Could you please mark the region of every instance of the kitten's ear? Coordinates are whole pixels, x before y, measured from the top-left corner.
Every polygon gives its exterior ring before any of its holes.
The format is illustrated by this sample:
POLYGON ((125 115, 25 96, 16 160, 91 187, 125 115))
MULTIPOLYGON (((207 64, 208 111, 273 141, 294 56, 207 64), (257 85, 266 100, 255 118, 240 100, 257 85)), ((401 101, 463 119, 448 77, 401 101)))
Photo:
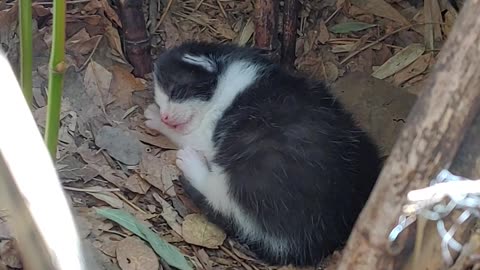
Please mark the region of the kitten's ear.
POLYGON ((216 64, 213 60, 206 56, 202 55, 196 55, 186 54, 182 57, 182 61, 186 63, 200 67, 207 71, 207 72, 214 73, 218 71, 218 68, 216 64))

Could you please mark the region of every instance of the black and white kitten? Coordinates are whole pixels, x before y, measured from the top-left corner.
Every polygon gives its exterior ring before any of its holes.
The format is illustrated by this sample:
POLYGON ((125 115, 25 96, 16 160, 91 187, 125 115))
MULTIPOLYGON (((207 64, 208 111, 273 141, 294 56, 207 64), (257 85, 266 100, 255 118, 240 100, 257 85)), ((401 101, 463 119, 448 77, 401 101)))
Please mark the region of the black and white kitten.
POLYGON ((370 194, 381 168, 381 162, 376 148, 364 131, 359 128, 323 83, 293 76, 265 58, 255 49, 224 45, 191 42, 181 45, 162 54, 155 62, 155 103, 145 110, 146 125, 164 134, 181 148, 177 154, 177 164, 188 181, 190 193, 211 219, 244 242, 263 260, 272 264, 314 265, 345 243, 358 216, 370 194))

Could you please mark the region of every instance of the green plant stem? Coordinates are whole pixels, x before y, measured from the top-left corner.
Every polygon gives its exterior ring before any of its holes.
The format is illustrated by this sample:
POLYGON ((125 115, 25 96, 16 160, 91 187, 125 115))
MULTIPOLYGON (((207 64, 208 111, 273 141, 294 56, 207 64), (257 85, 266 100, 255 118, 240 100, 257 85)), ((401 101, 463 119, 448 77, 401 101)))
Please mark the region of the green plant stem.
POLYGON ((65 54, 65 30, 66 4, 66 0, 53 0, 53 20, 52 47, 49 68, 48 97, 48 104, 46 124, 45 137, 46 144, 54 161, 56 156, 58 137, 58 133, 60 121, 61 101, 63 89, 65 66, 64 60, 65 54))
POLYGON ((32 39, 32 0, 20 0, 19 8, 20 28, 20 45, 21 51, 20 55, 21 59, 21 87, 23 91, 24 96, 29 106, 31 107, 33 98, 32 89, 32 52, 33 48, 32 39))

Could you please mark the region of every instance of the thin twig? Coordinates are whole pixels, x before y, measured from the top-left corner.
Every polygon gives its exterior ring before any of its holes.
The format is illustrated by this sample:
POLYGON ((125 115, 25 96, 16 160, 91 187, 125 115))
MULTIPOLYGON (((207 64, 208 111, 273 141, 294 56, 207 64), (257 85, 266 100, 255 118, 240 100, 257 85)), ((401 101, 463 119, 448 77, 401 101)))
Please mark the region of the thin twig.
POLYGON ((118 188, 113 188, 95 189, 90 189, 86 188, 86 189, 81 188, 77 188, 64 186, 63 188, 66 190, 72 191, 83 192, 90 192, 94 193, 99 192, 115 192, 122 191, 118 188))
POLYGON ((335 17, 336 14, 343 8, 343 4, 339 7, 326 19, 325 24, 326 24, 335 17))
POLYGON ((195 11, 199 9, 202 4, 203 4, 204 0, 200 0, 200 1, 195 7, 193 11, 195 11))
POLYGON ((226 19, 227 17, 227 15, 220 1, 218 0, 216 0, 217 3, 222 14, 226 19))
POLYGON ((113 193, 126 203, 133 208, 138 211, 142 213, 143 214, 147 214, 146 212, 133 203, 131 202, 119 192, 113 192, 113 193))
POLYGON ((168 2, 164 12, 163 13, 160 19, 155 28, 155 31, 153 32, 156 32, 163 22, 166 17, 166 16, 168 13, 174 1, 175 0, 169 0, 169 2, 168 2))
POLYGON ((409 26, 405 26, 398 29, 385 35, 379 39, 369 44, 368 44, 354 52, 347 56, 341 61, 340 60, 340 65, 342 65, 355 56, 369 48, 370 48, 384 40, 393 35, 405 30, 409 29, 415 25, 407 25, 409 26))
POLYGON ((238 262, 243 266, 243 268, 250 270, 253 270, 251 266, 247 264, 243 261, 237 256, 232 252, 223 246, 220 246, 220 249, 226 253, 228 255, 238 262))

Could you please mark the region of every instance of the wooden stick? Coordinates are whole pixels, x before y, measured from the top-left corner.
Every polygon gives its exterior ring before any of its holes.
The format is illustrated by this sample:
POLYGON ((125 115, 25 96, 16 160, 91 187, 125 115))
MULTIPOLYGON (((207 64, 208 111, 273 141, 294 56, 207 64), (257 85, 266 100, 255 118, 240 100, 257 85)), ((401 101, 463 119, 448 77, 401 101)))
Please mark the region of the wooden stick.
POLYGON ((275 49, 274 46, 277 39, 276 35, 277 35, 278 2, 274 0, 256 0, 255 3, 254 17, 255 27, 255 46, 261 49, 272 51, 275 49))
POLYGON ((293 67, 295 59, 296 40, 297 28, 299 1, 297 0, 286 0, 284 5, 283 28, 283 35, 282 42, 281 59, 282 63, 285 67, 289 68, 293 67))
POLYGON ((152 61, 150 54, 150 41, 146 27, 145 21, 142 8, 142 1, 130 0, 119 0, 119 12, 123 27, 122 29, 125 42, 126 57, 134 69, 133 74, 138 77, 142 77, 151 72, 153 68, 152 61))
POLYGON ((423 91, 408 117, 407 122, 383 170, 364 210, 359 217, 344 251, 343 258, 337 269, 344 270, 398 269, 402 261, 401 258, 390 253, 388 247, 388 235, 397 222, 408 191, 428 186, 429 182, 442 168, 449 167, 474 116, 478 113, 480 93, 480 45, 480 4, 480 0, 473 0, 466 3, 439 57, 431 78, 426 84, 427 89, 423 91))

